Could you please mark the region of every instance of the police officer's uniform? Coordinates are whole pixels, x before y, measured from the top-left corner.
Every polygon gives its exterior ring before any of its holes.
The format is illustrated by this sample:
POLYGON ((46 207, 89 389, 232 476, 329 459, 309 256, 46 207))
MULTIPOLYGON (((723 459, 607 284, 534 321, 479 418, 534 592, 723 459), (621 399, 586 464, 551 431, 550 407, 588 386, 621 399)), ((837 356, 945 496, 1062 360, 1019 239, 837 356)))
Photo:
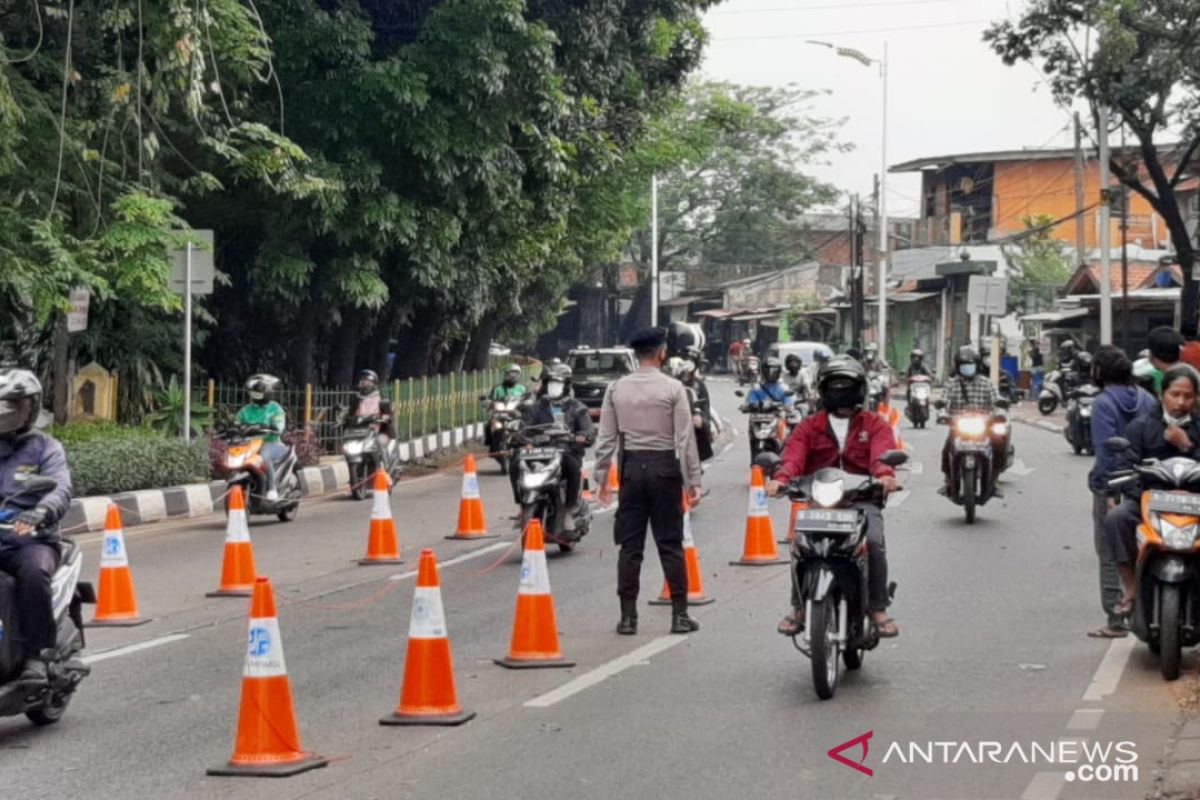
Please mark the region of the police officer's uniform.
MULTIPOLYGON (((700 487, 701 471, 688 395, 683 385, 654 366, 642 365, 638 371, 611 384, 603 402, 594 471, 602 486, 615 459, 619 460, 620 492, 614 527, 614 542, 621 548, 618 560, 618 594, 621 600, 622 619, 617 632, 629 634, 636 632, 636 609, 647 524, 651 527, 671 595, 673 610, 672 632, 688 632, 699 628, 687 615, 687 577, 682 544, 683 532, 682 496, 685 488, 700 487)), ((660 327, 639 332, 630 343, 637 350, 665 345, 668 333, 660 327)))

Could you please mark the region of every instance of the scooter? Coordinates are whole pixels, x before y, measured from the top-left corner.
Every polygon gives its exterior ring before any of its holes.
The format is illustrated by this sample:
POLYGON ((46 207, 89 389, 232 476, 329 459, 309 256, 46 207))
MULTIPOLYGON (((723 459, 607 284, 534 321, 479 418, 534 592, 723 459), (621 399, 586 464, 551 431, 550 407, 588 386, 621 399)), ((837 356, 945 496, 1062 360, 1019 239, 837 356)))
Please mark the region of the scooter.
MULTIPOLYGON (((761 402, 752 404, 746 403, 739 409, 748 415, 748 422, 750 442, 750 455, 752 464, 757 455, 762 452, 781 453, 783 444, 790 431, 788 424, 789 409, 786 405, 768 399, 761 402)), ((735 396, 745 398, 745 392, 736 389, 735 396)))
MULTIPOLYGON (((20 630, 17 609, 19 602, 15 578, 0 571, 0 716, 24 715, 39 727, 55 723, 61 719, 79 683, 91 670, 79 657, 85 643, 83 631, 82 604, 96 602, 95 591, 90 583, 81 581, 82 551, 72 540, 59 539, 60 563, 52 578, 53 613, 57 628, 56 644, 47 671, 49 680, 46 686, 32 687, 17 682, 28 655, 20 630)), ((8 506, 18 496, 42 496, 54 490, 58 482, 46 477, 32 477, 25 481, 23 490, 0 503, 0 531, 11 532, 20 510, 8 506)))
POLYGON ((1064 405, 1069 392, 1077 386, 1079 382, 1077 374, 1073 369, 1053 370, 1044 378, 1042 391, 1038 395, 1038 411, 1044 415, 1052 414, 1060 405, 1064 405))
MULTIPOLYGON (((996 480, 1003 465, 996 463, 994 437, 1007 437, 1009 422, 1004 414, 988 414, 970 412, 960 414, 949 420, 944 414, 939 416, 939 422, 947 422, 951 425, 952 446, 950 457, 950 478, 948 496, 951 501, 963 507, 967 524, 974 524, 977 506, 986 504, 994 495, 996 480)), ((1007 401, 999 398, 996 402, 1001 411, 1008 408, 1007 401)), ((944 409, 944 401, 938 400, 935 407, 944 409)))
MULTIPOLYGON (((574 531, 564 531, 564 524, 567 502, 566 477, 563 467, 563 449, 574 441, 574 433, 549 425, 525 425, 520 431, 520 447, 516 452, 518 475, 518 489, 521 497, 520 522, 522 533, 522 550, 524 546, 524 534, 530 521, 538 519, 548 539, 557 543, 561 551, 570 552, 582 538, 589 533, 592 516, 591 503, 582 497, 576 507, 574 531)), ((587 480, 582 479, 581 494, 589 488, 587 480)))
MULTIPOLYGON (((1180 676, 1182 649, 1200 644, 1200 537, 1200 463, 1187 458, 1177 457, 1164 460, 1149 459, 1128 470, 1116 471, 1110 478, 1109 487, 1116 489, 1140 480, 1142 521, 1138 528, 1138 552, 1135 568, 1135 597, 1130 622, 1131 631, 1158 656, 1161 675, 1171 682, 1180 676)), ((1127 439, 1114 437, 1105 442, 1110 453, 1127 453, 1131 447, 1127 439)))
POLYGON ((878 372, 872 372, 868 374, 867 410, 874 412, 878 412, 879 407, 882 402, 888 386, 886 376, 878 372))
POLYGON ((1065 424, 1063 428, 1064 436, 1076 455, 1083 453, 1094 454, 1094 446, 1091 433, 1091 425, 1092 407, 1096 397, 1102 391, 1096 386, 1089 383, 1069 392, 1065 424))
POLYGON ((929 410, 932 392, 932 378, 926 375, 917 374, 909 379, 909 398, 905 409, 907 418, 915 428, 924 428, 930 416, 929 410))
POLYGON ((382 467, 390 478, 389 491, 403 473, 398 443, 390 437, 385 445, 381 445, 378 427, 382 418, 373 416, 352 416, 343 435, 342 450, 347 463, 352 497, 357 500, 363 499, 372 491, 371 482, 372 476, 382 467))
POLYGON ((285 455, 275 466, 276 483, 279 499, 274 501, 267 500, 267 477, 265 460, 260 452, 264 442, 263 436, 278 434, 275 429, 263 426, 233 425, 218 435, 226 443, 227 449, 223 465, 229 476, 226 481, 226 511, 228 512, 228 491, 236 485, 242 489, 248 513, 259 515, 276 515, 280 521, 291 521, 295 519, 300 504, 301 490, 297 469, 298 461, 293 447, 287 445, 285 455))
POLYGON ((509 460, 512 447, 509 431, 511 422, 520 419, 520 408, 521 398, 517 397, 505 399, 492 399, 487 395, 481 395, 480 399, 489 406, 489 417, 485 427, 485 444, 488 448, 489 452, 499 465, 501 474, 507 475, 509 470, 509 460))
MULTIPOLYGON (((787 493, 793 502, 803 505, 796 510, 793 546, 794 583, 805 611, 805 627, 792 641, 796 648, 810 659, 814 689, 822 701, 833 698, 840 678, 842 662, 849 671, 860 669, 866 652, 878 646, 879 636, 868 606, 867 514, 860 504, 884 504, 887 498, 882 485, 869 475, 853 475, 836 468, 824 468, 809 476, 796 478, 788 484, 787 493)), ((883 454, 880 462, 896 468, 909 460, 903 451, 893 450, 883 454)), ((772 474, 780 461, 774 454, 762 454, 756 464, 772 474)), ((889 584, 889 593, 894 596, 896 583, 889 584)))
POLYGON ((757 356, 752 355, 745 358, 744 371, 741 383, 745 385, 755 386, 759 381, 760 371, 760 362, 757 356))

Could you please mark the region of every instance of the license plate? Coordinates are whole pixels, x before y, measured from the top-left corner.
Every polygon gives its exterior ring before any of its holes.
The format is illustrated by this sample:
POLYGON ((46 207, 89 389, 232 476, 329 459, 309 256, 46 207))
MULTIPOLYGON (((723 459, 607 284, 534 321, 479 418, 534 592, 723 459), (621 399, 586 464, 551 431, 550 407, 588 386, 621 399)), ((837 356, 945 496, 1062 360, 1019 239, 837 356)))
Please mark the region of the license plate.
POLYGON ((856 530, 858 522, 858 513, 853 510, 837 510, 801 509, 796 512, 796 529, 811 532, 852 532, 856 530))
POLYGON ((1200 516, 1200 496, 1187 493, 1177 493, 1157 491, 1152 491, 1148 508, 1153 511, 1192 516, 1200 516))
POLYGON ((545 448, 541 449, 535 449, 521 452, 521 456, 524 458, 533 460, 548 459, 557 455, 558 451, 554 449, 545 448))

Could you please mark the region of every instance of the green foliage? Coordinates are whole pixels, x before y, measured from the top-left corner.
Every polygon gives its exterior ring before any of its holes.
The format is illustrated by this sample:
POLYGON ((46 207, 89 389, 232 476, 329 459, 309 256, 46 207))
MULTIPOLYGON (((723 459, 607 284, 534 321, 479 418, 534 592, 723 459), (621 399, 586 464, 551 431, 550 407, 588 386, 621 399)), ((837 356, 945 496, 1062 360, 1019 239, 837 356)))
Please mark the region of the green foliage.
POLYGON ((111 421, 99 420, 82 420, 54 426, 46 432, 58 440, 66 447, 79 444, 98 442, 139 439, 160 439, 164 438, 161 432, 142 426, 137 427, 123 426, 111 421))
POLYGON ((1019 239, 1017 245, 1006 253, 1011 270, 1009 278, 1009 307, 1028 314, 1050 305, 1057 291, 1062 288, 1073 273, 1067 245, 1053 236, 1049 226, 1054 220, 1050 215, 1041 215, 1021 220, 1027 229, 1033 232, 1019 239))
MULTIPOLYGON (((184 416, 186 395, 176 376, 172 375, 166 387, 156 393, 154 404, 155 410, 145 416, 146 424, 170 437, 181 437, 184 430, 185 422, 184 416)), ((190 423, 191 431, 194 436, 202 436, 205 430, 212 426, 213 412, 211 407, 193 402, 190 411, 190 423)))
POLYGON ((125 437, 64 444, 71 473, 75 496, 81 497, 172 486, 207 481, 209 476, 208 440, 196 440, 189 444, 160 436, 146 436, 139 433, 125 437))

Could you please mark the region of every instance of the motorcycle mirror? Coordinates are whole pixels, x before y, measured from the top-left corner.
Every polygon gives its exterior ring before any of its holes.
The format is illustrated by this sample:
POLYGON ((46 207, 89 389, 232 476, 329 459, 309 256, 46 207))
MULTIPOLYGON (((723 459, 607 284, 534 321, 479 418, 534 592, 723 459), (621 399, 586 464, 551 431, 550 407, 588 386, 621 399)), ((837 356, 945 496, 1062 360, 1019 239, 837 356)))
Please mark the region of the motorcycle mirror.
POLYGON ((17 495, 44 495, 56 489, 59 483, 54 479, 42 476, 29 478, 21 482, 21 488, 17 495))
POLYGON ((735 396, 736 396, 740 398, 744 398, 745 397, 745 393, 743 390, 739 389, 734 392, 735 396))
POLYGON ((996 407, 1003 409, 1009 409, 1010 404, 1008 400, 1004 398, 998 398, 995 403, 996 407))
POLYGON ((780 459, 778 455, 769 451, 762 451, 753 460, 754 465, 760 467, 767 478, 773 477, 780 463, 780 459))
POLYGON ((1126 438, 1117 436, 1109 438, 1105 441, 1105 445, 1108 449, 1110 453, 1123 453, 1129 451, 1132 446, 1131 442, 1126 438))
POLYGON ((881 463, 892 467, 896 467, 906 463, 909 459, 908 454, 901 450, 891 450, 884 453, 880 458, 881 463))

